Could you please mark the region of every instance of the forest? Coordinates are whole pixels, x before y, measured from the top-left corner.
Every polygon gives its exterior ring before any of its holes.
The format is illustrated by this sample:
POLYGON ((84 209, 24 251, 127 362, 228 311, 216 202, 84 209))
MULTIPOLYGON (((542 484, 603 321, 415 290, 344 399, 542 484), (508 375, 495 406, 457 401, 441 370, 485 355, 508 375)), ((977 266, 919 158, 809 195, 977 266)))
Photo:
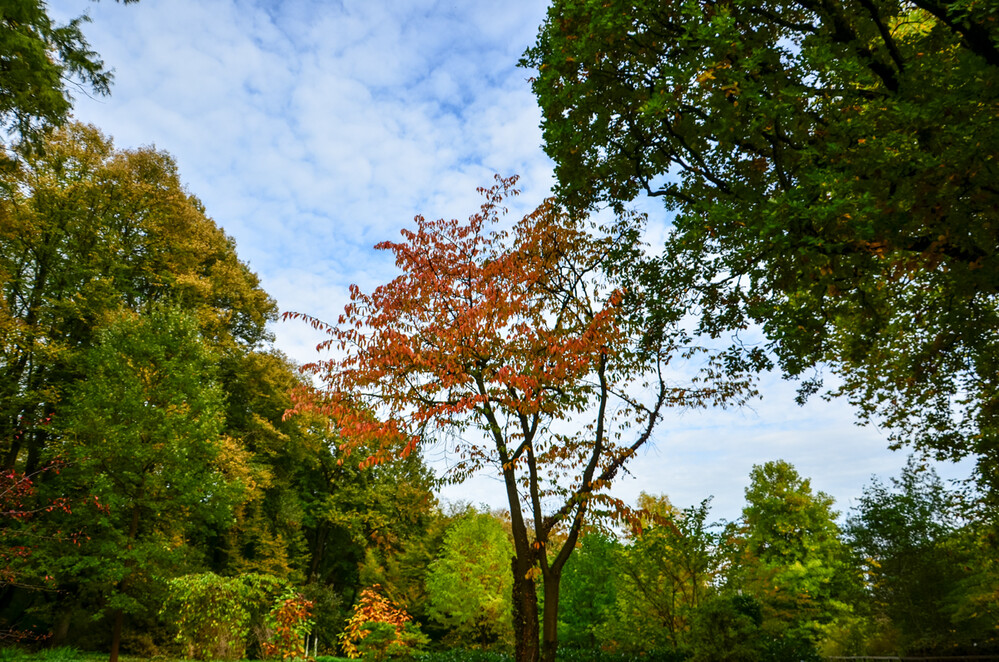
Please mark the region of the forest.
POLYGON ((42 0, 11 0, 0 12, 0 660, 121 658, 598 661, 782 661, 874 656, 999 658, 999 347, 997 343, 999 264, 999 5, 993 0, 812 2, 555 0, 520 66, 529 71, 557 181, 553 195, 521 218, 509 218, 519 179, 498 175, 478 189, 482 205, 464 220, 416 218, 398 241, 385 238, 374 248, 393 258, 398 274, 370 291, 354 284, 338 321, 280 309, 199 198, 185 188, 176 159, 157 147, 119 148, 101 128, 72 119, 72 88, 109 95, 112 74, 84 38, 84 19, 58 25, 42 0), (847 512, 785 460, 761 457, 750 473, 740 518, 727 522, 712 514, 710 489, 693 505, 671 503, 669 483, 629 504, 610 490, 635 457, 652 446, 667 411, 739 407, 759 395, 759 375, 771 369, 799 382, 799 397, 845 398, 862 421, 884 427, 893 447, 911 453, 903 471, 886 481, 873 478, 847 512), (495 476, 508 500, 504 508, 440 500, 439 488, 485 472, 495 476), (307 324, 325 336, 314 362, 298 365, 275 347, 272 324, 307 324), (664 247, 643 244, 649 218, 629 206, 641 194, 664 201, 674 220, 664 247), (975 474, 960 484, 939 479, 930 460, 971 459, 975 474), (441 476, 426 460, 430 447, 449 453, 449 469, 441 476), (815 377, 823 365, 838 377, 832 390, 815 377), (746 329, 761 329, 764 344, 739 340, 746 329))

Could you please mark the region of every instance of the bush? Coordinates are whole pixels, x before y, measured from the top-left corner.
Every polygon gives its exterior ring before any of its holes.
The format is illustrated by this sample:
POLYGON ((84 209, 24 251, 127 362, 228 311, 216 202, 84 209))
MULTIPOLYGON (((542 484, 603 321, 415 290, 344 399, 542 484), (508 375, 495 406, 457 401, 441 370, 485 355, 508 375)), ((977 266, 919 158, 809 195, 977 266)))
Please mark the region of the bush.
POLYGON ((411 621, 410 615, 387 598, 379 594, 380 586, 376 585, 363 590, 344 631, 341 636, 341 644, 348 657, 354 659, 359 658, 379 660, 409 657, 424 646, 428 640, 411 621))
POLYGON ((306 640, 314 625, 311 612, 314 603, 293 590, 288 590, 278 601, 271 611, 266 621, 271 635, 268 641, 263 642, 262 651, 266 657, 279 657, 284 660, 293 659, 306 659, 309 652, 305 650, 306 640))
POLYGON ((245 654, 254 617, 273 602, 274 595, 285 584, 276 578, 264 575, 246 575, 240 578, 223 578, 211 572, 179 577, 169 581, 168 597, 160 613, 176 627, 176 640, 185 647, 187 656, 202 660, 212 659, 229 660, 240 660, 245 654))

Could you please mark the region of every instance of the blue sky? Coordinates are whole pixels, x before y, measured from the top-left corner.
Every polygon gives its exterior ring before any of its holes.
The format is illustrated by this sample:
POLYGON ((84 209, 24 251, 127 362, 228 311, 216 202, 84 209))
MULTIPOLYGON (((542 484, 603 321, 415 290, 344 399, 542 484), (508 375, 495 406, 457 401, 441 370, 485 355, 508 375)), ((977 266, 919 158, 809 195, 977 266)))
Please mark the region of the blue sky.
MULTIPOLYGON (((527 81, 530 72, 515 66, 543 20, 546 5, 538 0, 509 0, 505 3, 360 0, 356 1, 144 0, 134 5, 78 0, 51 1, 52 14, 62 20, 87 12, 94 21, 84 29, 92 46, 116 72, 111 97, 94 99, 77 92, 76 116, 113 136, 120 149, 150 144, 174 154, 187 187, 204 202, 210 215, 236 240, 240 257, 251 266, 280 307, 335 321, 354 282, 367 291, 396 275, 389 257, 371 249, 379 241, 397 238, 415 215, 465 218, 479 206, 475 187, 490 184, 493 174, 520 174, 522 194, 511 212, 526 213, 549 194, 553 168, 541 148, 540 115, 527 81)), ((675 505, 686 506, 714 494, 715 517, 737 518, 751 465, 780 457, 791 462, 820 489, 836 497, 838 509, 846 511, 873 474, 892 476, 905 463, 905 453, 887 451, 886 435, 877 429, 856 427, 848 403, 814 400, 802 408, 793 403, 794 386, 764 375, 761 400, 742 410, 670 414, 661 426, 656 445, 636 460, 614 491, 632 502, 640 491, 668 494, 675 505)), ((299 362, 314 359, 317 337, 302 323, 276 323, 277 346, 299 362)), ((497 481, 484 476, 444 491, 444 497, 502 506, 505 499, 497 481)), ((662 236, 665 214, 652 202, 650 238, 662 236)), ((965 477, 968 465, 938 467, 944 477, 965 477)))

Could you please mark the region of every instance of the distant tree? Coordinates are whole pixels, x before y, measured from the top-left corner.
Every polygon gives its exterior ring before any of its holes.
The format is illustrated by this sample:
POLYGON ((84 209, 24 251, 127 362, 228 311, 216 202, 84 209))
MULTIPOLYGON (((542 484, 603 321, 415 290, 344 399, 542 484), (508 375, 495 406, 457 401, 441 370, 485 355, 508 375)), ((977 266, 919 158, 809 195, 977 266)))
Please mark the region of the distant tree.
POLYGON ((761 626, 766 638, 765 643, 777 660, 789 656, 816 656, 816 647, 822 634, 822 627, 849 610, 842 597, 850 579, 846 550, 840 539, 832 498, 821 492, 813 493, 809 480, 801 477, 790 463, 783 461, 772 461, 752 468, 750 486, 746 488, 746 505, 743 510, 741 539, 729 580, 729 587, 753 597, 760 605, 763 620, 761 626))
POLYGON ((557 643, 559 585, 563 569, 592 510, 624 508, 605 492, 620 470, 649 441, 666 405, 693 407, 740 402, 751 391, 739 357, 708 355, 689 341, 675 309, 670 325, 662 317, 653 325, 633 314, 642 291, 623 292, 618 286, 619 271, 638 258, 637 253, 615 254, 620 245, 633 245, 637 219, 621 217, 606 236, 596 236, 585 223, 548 201, 505 232, 488 230, 499 220, 503 199, 514 191, 512 178, 483 191, 487 202, 468 222, 416 219, 417 229, 404 231, 404 241, 377 245, 393 252, 403 274, 367 295, 352 285, 351 300, 336 326, 297 314, 332 336, 320 348, 335 348, 343 353, 307 367, 325 384, 320 392, 302 393, 297 409, 327 414, 348 446, 382 441, 383 447, 359 458, 361 467, 379 464, 400 451, 405 454, 422 441, 441 439, 456 458, 449 479, 458 481, 486 466, 502 477, 508 498, 513 538, 514 624, 517 660, 537 660, 539 639, 544 660, 554 660, 557 643), (699 383, 674 385, 663 372, 670 359, 690 359, 704 357, 699 383), (541 576, 544 586, 543 633, 539 633, 535 578, 541 576), (648 402, 627 389, 648 379, 648 402))
POLYGON ((988 525, 961 517, 963 508, 956 492, 948 490, 933 470, 911 458, 902 472, 887 485, 876 479, 865 489, 857 508, 848 520, 846 531, 848 539, 864 568, 872 616, 881 624, 869 643, 870 651, 904 655, 986 652, 999 649, 999 641, 994 628, 997 615, 995 598, 999 593, 999 575, 996 571, 994 541, 988 542, 988 525))
POLYGON ((453 643, 468 647, 508 646, 512 643, 511 620, 511 600, 512 582, 509 565, 514 552, 503 523, 491 514, 471 512, 458 520, 445 533, 440 557, 427 568, 426 580, 430 618, 451 629, 453 643))
POLYGON ((708 520, 709 500, 682 510, 673 506, 665 496, 656 497, 643 493, 637 505, 652 516, 621 551, 618 566, 618 604, 614 630, 618 641, 626 642, 637 651, 659 648, 685 650, 689 644, 692 615, 710 594, 721 573, 720 532, 712 529, 708 520))
POLYGON ((617 621, 617 598, 619 586, 621 543, 613 536, 597 531, 590 531, 581 536, 579 549, 572 555, 566 565, 561 584, 559 629, 561 642, 570 647, 593 650, 612 639, 616 629, 609 626, 617 621))
POLYGON ((559 195, 574 206, 619 205, 643 193, 663 198, 675 224, 661 262, 662 282, 698 282, 705 330, 716 333, 754 321, 762 325, 787 374, 805 378, 802 396, 821 387, 811 369, 827 364, 844 379, 841 388, 866 419, 885 423, 895 444, 907 442, 949 457, 976 456, 982 482, 999 491, 999 462, 994 451, 999 433, 999 305, 999 159, 999 124, 994 115, 999 96, 999 4, 994 0, 841 0, 662 0, 657 2, 556 0, 525 63, 535 69, 534 89, 542 109, 545 149, 555 161, 559 195))

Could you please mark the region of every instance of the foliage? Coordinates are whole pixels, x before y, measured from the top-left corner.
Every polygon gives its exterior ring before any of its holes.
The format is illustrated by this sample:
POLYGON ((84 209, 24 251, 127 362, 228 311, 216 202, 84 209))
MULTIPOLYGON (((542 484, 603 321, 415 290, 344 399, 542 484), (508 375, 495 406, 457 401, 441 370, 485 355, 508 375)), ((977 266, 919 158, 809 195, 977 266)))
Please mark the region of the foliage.
POLYGON ((607 632, 606 625, 617 622, 616 606, 619 583, 621 544, 613 536, 597 531, 587 531, 581 537, 579 547, 567 562, 561 583, 559 632, 560 639, 568 647, 574 649, 597 649, 600 643, 614 636, 607 632))
MULTIPOLYGON (((0 56, 2 79, 0 86, 0 129, 21 140, 37 144, 44 129, 63 124, 68 117, 72 102, 69 85, 82 83, 99 95, 108 95, 112 76, 96 53, 91 50, 82 32, 82 24, 90 20, 85 14, 64 25, 56 25, 48 15, 44 0, 6 0, 0 9, 0 56)), ((138 0, 123 0, 127 3, 138 0)))
POLYGON ((721 562, 719 551, 721 547, 720 533, 712 530, 708 521, 709 499, 696 506, 681 510, 671 505, 666 497, 655 497, 642 493, 638 506, 652 517, 634 536, 630 544, 621 549, 618 562, 617 608, 614 621, 605 630, 622 650, 640 651, 663 650, 682 651, 687 648, 692 617, 719 578, 721 562))
POLYGON ((801 478, 793 466, 784 461, 773 461, 752 467, 750 486, 746 490, 747 503, 743 510, 743 530, 738 545, 736 564, 729 573, 729 586, 754 597, 761 608, 762 619, 761 626, 767 647, 788 654, 813 656, 824 625, 850 612, 843 600, 851 577, 845 548, 840 540, 832 498, 821 492, 813 493, 808 479, 801 478))
MULTIPOLYGON (((999 464, 993 451, 999 430, 998 336, 999 230, 999 125, 994 118, 999 95, 999 4, 994 0, 843 1, 671 0, 643 3, 626 0, 556 0, 523 63, 535 69, 534 89, 542 108, 545 149, 555 161, 560 196, 578 208, 609 202, 617 206, 643 192, 664 198, 675 224, 660 265, 660 282, 698 282, 704 331, 714 334, 755 321, 762 324, 788 375, 802 376, 827 362, 843 377, 842 388, 866 420, 883 420, 897 445, 906 441, 948 457, 977 456, 982 483, 999 487, 999 464)), ((802 396, 820 388, 817 378, 803 383, 802 396)))
POLYGON ((847 534, 864 570, 872 618, 886 625, 873 632, 869 644, 873 650, 887 649, 896 654, 945 654, 981 652, 999 649, 995 628, 996 618, 995 596, 999 593, 999 576, 996 572, 994 543, 988 540, 988 526, 983 522, 964 519, 958 493, 947 490, 934 472, 911 458, 900 476, 892 479, 890 487, 875 479, 865 490, 857 508, 848 520, 847 534))
POLYGON ((266 322, 273 316, 274 304, 259 287, 257 277, 237 258, 232 241, 206 215, 200 202, 185 191, 171 156, 148 148, 131 151, 115 151, 112 142, 93 127, 73 124, 46 137, 44 153, 24 156, 17 171, 0 176, 0 285, 0 440, 4 466, 34 470, 51 436, 42 422, 55 414, 68 386, 83 376, 77 353, 93 344, 96 331, 125 310, 139 312, 155 303, 175 303, 192 314, 203 337, 222 362, 267 339, 266 322))
POLYGON ((161 610, 161 616, 168 617, 176 629, 176 640, 185 646, 187 656, 202 660, 214 659, 233 660, 242 658, 246 648, 251 616, 248 603, 251 598, 259 598, 248 583, 239 579, 219 577, 212 572, 178 577, 169 581, 168 599, 161 610))
POLYGON ((273 632, 271 641, 263 643, 263 653, 269 658, 278 656, 283 660, 291 659, 295 660, 307 658, 309 653, 305 650, 307 639, 313 628, 312 611, 314 603, 295 591, 291 590, 280 597, 270 613, 266 623, 273 632))
POLYGON ((692 625, 691 640, 692 661, 697 662, 747 662, 759 660, 764 643, 760 628, 763 619, 760 605, 752 596, 725 591, 711 596, 697 611, 692 625))
POLYGON ((410 615, 380 594, 381 586, 375 585, 363 590, 344 631, 339 639, 344 652, 352 659, 363 658, 384 659, 407 654, 422 647, 427 641, 417 629, 412 627, 410 615), (370 643, 364 643, 373 633, 374 637, 370 643))
POLYGON ((513 643, 510 628, 512 583, 510 573, 510 561, 514 551, 501 521, 489 514, 472 512, 453 523, 444 536, 441 556, 430 565, 427 571, 426 581, 429 604, 428 614, 435 621, 451 629, 453 633, 448 642, 466 648, 513 643))
POLYGON ((351 300, 336 326, 297 314, 331 335, 320 349, 339 348, 344 354, 306 367, 325 384, 320 392, 300 392, 296 410, 326 414, 349 450, 363 448, 370 454, 357 464, 369 467, 435 438, 456 440, 451 480, 460 480, 486 465, 502 476, 508 496, 514 545, 514 622, 519 657, 532 655, 538 624, 534 578, 540 574, 545 584, 544 658, 551 660, 555 655, 559 578, 589 512, 600 504, 619 515, 624 505, 608 496, 606 490, 620 470, 650 438, 665 406, 703 406, 739 402, 752 389, 739 355, 712 356, 690 343, 676 313, 651 325, 633 313, 642 291, 631 292, 627 300, 615 281, 634 255, 617 255, 618 246, 633 244, 639 219, 626 215, 599 237, 587 224, 548 201, 516 224, 509 233, 489 230, 500 219, 504 197, 514 194, 514 179, 502 180, 483 192, 486 202, 468 222, 416 219, 417 230, 404 230, 404 242, 384 242, 377 247, 392 251, 403 274, 369 295, 352 285, 351 300), (703 359, 694 384, 673 385, 664 377, 664 367, 672 358, 703 359), (645 403, 626 394, 629 384, 648 379, 652 397, 645 403), (462 436, 468 429, 483 433, 482 443, 462 436), (558 527, 564 538, 552 536, 558 527))
MULTIPOLYGON (((112 651, 120 638, 123 614, 148 611, 160 579, 181 558, 176 540, 200 525, 217 525, 227 519, 241 488, 224 477, 218 464, 222 449, 222 393, 213 379, 212 356, 201 339, 193 319, 171 307, 156 306, 143 316, 125 311, 99 332, 94 345, 82 353, 80 363, 87 377, 69 388, 58 426, 60 443, 48 450, 67 462, 67 469, 45 489, 72 497, 93 493, 108 509, 86 523, 88 539, 81 542, 77 554, 67 557, 55 548, 43 560, 58 582, 75 584, 114 614, 112 651)), ((80 521, 67 514, 69 524, 80 521)))

